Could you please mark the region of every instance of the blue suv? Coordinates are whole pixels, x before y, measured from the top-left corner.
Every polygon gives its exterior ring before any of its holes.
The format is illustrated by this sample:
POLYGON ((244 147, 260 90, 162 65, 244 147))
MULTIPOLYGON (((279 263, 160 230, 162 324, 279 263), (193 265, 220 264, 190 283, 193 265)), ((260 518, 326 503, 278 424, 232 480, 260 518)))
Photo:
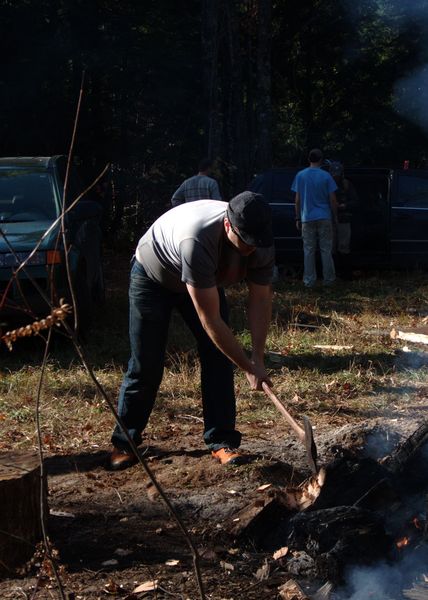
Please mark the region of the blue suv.
MULTIPOLYGON (((66 266, 66 259, 60 220, 66 168, 66 157, 62 156, 47 157, 30 157, 0 158, 0 322, 29 321, 50 313, 51 305, 58 306, 60 298, 71 299, 66 266), (20 265, 27 259, 36 247, 38 248, 21 270, 20 265)), ((103 208, 86 194, 65 216, 65 236, 70 274, 82 326, 89 324, 97 303, 104 300, 104 286, 101 244, 102 240, 100 224, 103 208)), ((85 187, 74 165, 70 173, 66 207, 84 191, 85 187)))

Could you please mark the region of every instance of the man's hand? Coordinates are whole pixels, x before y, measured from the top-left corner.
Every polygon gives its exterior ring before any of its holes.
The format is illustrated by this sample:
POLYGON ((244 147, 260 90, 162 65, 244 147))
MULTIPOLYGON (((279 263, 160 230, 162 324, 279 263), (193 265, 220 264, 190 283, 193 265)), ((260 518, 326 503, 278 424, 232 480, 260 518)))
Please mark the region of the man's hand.
POLYGON ((296 219, 296 222, 295 220, 297 230, 300 232, 302 228, 302 224, 300 219, 296 219))
POLYGON ((265 382, 271 387, 272 383, 266 370, 264 364, 258 363, 252 360, 253 369, 252 373, 246 371, 246 376, 250 386, 251 390, 262 390, 262 383, 265 382))

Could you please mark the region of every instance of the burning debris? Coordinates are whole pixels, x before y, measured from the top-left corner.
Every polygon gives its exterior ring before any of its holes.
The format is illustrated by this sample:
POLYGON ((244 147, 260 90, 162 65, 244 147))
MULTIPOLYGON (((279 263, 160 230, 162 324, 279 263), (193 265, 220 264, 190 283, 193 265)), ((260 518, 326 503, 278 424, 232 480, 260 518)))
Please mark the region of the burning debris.
MULTIPOLYGON (((338 586, 343 585, 350 566, 359 564, 362 569, 382 560, 392 564, 403 559, 410 552, 426 546, 427 529, 428 473, 427 449, 428 443, 428 422, 425 422, 403 442, 386 456, 379 454, 376 460, 360 453, 344 452, 296 487, 270 487, 258 490, 252 502, 233 516, 228 531, 236 538, 250 540, 257 548, 273 552, 283 568, 291 577, 307 577, 312 580, 331 581, 338 586), (288 549, 278 558, 279 554, 284 548, 288 549)), ((301 599, 309 597, 289 582, 279 590, 280 597, 301 599)), ((404 597, 428 599, 428 595, 414 595, 404 597)), ((422 594, 418 588, 405 593, 422 594)), ((386 593, 378 596, 384 600, 391 597, 386 593)), ((356 595, 355 599, 365 600, 368 596, 356 595)), ((332 598, 351 598, 340 594, 332 598)))

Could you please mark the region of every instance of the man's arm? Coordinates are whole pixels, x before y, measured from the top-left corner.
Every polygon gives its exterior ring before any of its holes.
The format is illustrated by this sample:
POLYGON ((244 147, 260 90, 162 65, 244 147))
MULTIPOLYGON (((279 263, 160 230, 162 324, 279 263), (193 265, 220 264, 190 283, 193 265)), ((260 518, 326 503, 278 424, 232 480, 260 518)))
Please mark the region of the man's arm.
POLYGON ((301 208, 300 195, 297 191, 295 194, 295 215, 296 227, 300 232, 301 228, 301 208))
MULTIPOLYGON (((206 288, 196 288, 186 284, 187 289, 197 312, 198 316, 205 331, 216 346, 234 363, 245 372, 248 380, 252 389, 262 390, 261 385, 263 381, 268 381, 268 377, 263 365, 259 362, 248 358, 244 351, 231 330, 222 318, 220 314, 220 307, 218 291, 216 287, 206 288)), ((253 344, 256 343, 259 351, 260 343, 260 339, 264 334, 255 330, 255 340, 253 337, 253 344)), ((249 303, 253 305, 252 311, 254 315, 254 301, 249 303)))
POLYGON ((185 203, 185 194, 184 181, 174 193, 171 199, 171 203, 173 207, 177 206, 181 204, 185 203))

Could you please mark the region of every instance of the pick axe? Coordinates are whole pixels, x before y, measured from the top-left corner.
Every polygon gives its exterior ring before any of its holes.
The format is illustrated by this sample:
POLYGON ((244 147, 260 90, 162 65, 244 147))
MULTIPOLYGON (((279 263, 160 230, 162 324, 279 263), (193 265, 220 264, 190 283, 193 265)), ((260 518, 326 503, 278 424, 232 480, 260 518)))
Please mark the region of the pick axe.
POLYGON ((286 409, 267 384, 266 382, 262 382, 262 386, 265 393, 278 409, 285 418, 301 442, 305 445, 307 461, 313 474, 318 473, 317 464, 317 448, 314 439, 312 426, 308 417, 303 416, 303 429, 286 409))

